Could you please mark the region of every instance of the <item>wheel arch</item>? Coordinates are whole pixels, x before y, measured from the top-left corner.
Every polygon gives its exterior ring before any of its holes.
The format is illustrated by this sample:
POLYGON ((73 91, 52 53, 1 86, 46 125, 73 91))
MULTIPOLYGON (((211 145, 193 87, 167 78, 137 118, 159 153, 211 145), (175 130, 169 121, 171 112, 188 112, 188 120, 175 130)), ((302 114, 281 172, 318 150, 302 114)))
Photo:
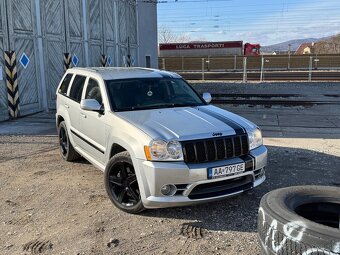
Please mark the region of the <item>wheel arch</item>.
POLYGON ((66 120, 62 117, 64 116, 58 115, 57 118, 57 124, 56 122, 58 128, 60 124, 63 120, 64 121, 66 120))
POLYGON ((112 158, 115 155, 121 152, 125 151, 129 152, 130 156, 131 155, 129 151, 125 148, 119 144, 117 143, 113 143, 111 146, 109 155, 111 155, 108 157, 112 158))

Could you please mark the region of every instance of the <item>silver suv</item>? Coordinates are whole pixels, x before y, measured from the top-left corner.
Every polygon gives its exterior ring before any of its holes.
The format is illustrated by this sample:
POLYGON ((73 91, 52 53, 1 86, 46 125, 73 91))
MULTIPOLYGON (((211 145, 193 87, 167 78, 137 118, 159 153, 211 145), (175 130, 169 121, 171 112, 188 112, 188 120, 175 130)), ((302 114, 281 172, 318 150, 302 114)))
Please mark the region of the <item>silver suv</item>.
POLYGON ((267 161, 267 149, 263 146, 261 131, 256 125, 239 116, 209 104, 211 100, 210 93, 204 93, 202 97, 184 80, 177 74, 159 70, 136 68, 72 68, 67 71, 57 89, 57 107, 56 120, 62 157, 69 162, 82 156, 104 172, 104 180, 106 191, 113 204, 122 210, 131 213, 137 213, 146 208, 156 208, 187 205, 197 203, 217 200, 236 195, 260 185, 265 179, 265 169, 267 161))

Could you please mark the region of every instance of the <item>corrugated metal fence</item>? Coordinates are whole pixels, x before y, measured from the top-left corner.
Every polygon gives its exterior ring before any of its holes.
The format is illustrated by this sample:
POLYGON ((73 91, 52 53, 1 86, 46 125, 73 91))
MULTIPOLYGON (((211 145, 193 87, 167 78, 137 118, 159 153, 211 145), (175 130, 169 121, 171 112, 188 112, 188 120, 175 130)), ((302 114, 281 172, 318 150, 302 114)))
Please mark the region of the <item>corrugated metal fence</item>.
MULTIPOLYGON (((312 66, 312 69, 327 70, 336 70, 340 69, 340 55, 265 55, 263 56, 247 56, 247 70, 252 71, 260 71, 262 67, 262 60, 263 62, 263 67, 267 70, 309 70, 312 66)), ((182 72, 191 71, 202 71, 202 69, 206 71, 243 71, 244 65, 244 56, 228 56, 224 57, 191 57, 175 57, 159 58, 159 69, 182 72)))

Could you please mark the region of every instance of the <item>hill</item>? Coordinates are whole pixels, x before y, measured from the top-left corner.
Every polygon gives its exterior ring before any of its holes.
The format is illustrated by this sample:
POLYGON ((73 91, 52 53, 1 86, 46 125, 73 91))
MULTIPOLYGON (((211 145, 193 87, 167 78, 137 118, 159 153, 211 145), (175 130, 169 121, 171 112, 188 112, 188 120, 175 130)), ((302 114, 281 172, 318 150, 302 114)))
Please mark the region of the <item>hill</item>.
POLYGON ((262 46, 261 49, 262 52, 287 52, 289 44, 291 45, 291 51, 294 52, 295 52, 302 43, 317 42, 325 38, 307 38, 305 39, 300 39, 292 40, 276 44, 267 46, 262 46))

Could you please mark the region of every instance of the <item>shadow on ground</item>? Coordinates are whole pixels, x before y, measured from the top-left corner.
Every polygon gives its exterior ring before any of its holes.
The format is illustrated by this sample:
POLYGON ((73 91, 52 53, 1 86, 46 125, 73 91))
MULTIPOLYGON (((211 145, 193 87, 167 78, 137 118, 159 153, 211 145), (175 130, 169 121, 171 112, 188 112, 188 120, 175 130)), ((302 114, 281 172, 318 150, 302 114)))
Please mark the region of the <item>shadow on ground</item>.
POLYGON ((336 186, 340 187, 340 177, 338 173, 340 166, 340 157, 330 155, 309 150, 268 146, 269 154, 269 159, 267 171, 267 181, 260 186, 239 196, 226 199, 222 201, 187 207, 159 209, 157 210, 147 210, 142 214, 147 217, 174 218, 188 220, 190 225, 203 228, 208 230, 221 231, 255 232, 257 225, 257 213, 261 197, 268 192, 277 188, 300 185, 319 185, 336 186))

